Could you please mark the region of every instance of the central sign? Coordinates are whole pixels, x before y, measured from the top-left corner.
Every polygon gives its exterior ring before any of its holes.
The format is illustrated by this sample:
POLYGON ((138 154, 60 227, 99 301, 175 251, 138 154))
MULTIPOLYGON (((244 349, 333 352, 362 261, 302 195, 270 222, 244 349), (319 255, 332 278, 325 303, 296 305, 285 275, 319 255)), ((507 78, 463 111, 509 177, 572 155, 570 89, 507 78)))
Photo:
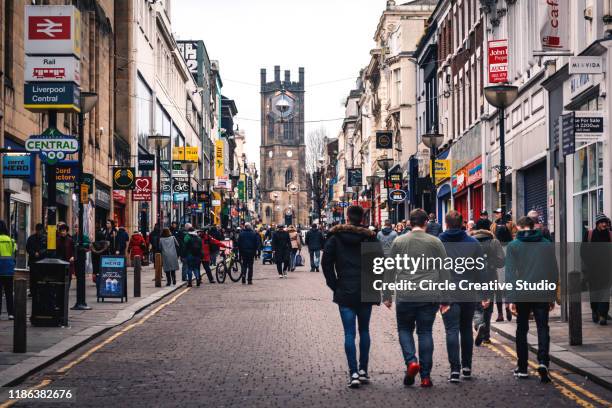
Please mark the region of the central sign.
POLYGON ((67 154, 77 153, 79 146, 78 140, 76 138, 62 134, 58 131, 54 129, 49 129, 49 134, 32 136, 26 141, 25 146, 27 152, 34 153, 38 153, 42 161, 50 165, 52 165, 65 158, 67 154))

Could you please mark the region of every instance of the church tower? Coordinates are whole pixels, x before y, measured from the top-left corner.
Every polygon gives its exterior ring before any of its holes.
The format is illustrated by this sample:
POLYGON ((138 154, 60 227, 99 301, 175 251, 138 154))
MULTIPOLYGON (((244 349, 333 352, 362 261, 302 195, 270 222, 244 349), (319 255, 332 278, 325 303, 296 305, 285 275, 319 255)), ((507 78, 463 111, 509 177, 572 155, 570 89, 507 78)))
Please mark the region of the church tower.
POLYGON ((308 225, 310 209, 307 177, 305 164, 304 109, 304 68, 299 67, 299 78, 297 82, 292 82, 290 70, 285 71, 282 79, 280 66, 274 66, 274 80, 268 83, 266 69, 261 69, 261 117, 260 180, 262 221, 267 224, 308 225))

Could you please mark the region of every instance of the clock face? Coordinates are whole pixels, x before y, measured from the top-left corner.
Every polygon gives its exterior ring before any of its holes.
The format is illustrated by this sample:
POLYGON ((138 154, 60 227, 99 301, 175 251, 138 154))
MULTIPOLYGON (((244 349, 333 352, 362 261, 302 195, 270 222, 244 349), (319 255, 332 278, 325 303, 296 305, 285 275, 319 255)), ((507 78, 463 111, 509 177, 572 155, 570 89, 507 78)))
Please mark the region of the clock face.
POLYGON ((295 100, 291 94, 287 92, 284 93, 278 92, 278 94, 271 98, 272 112, 277 116, 283 118, 288 118, 293 116, 294 112, 295 104, 295 100))
POLYGON ((293 156, 293 152, 290 150, 286 152, 287 157, 290 158, 293 156))
POLYGON ((268 155, 270 159, 271 158, 273 157, 273 151, 269 151, 268 155))

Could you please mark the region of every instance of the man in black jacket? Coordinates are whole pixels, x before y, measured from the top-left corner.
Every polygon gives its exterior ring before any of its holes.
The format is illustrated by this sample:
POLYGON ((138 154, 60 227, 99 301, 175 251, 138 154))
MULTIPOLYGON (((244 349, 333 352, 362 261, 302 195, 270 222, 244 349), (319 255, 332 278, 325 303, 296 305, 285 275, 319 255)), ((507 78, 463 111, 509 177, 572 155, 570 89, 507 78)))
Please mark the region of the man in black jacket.
MULTIPOLYGON (((345 348, 349 369, 349 387, 356 388, 361 384, 369 382, 368 369, 368 364, 370 344, 369 323, 373 304, 379 304, 379 300, 374 302, 374 297, 363 299, 362 289, 368 292, 369 287, 362 288, 362 280, 368 283, 368 277, 362 277, 362 243, 377 243, 375 234, 366 227, 361 225, 364 213, 362 208, 358 206, 352 206, 347 209, 348 224, 338 225, 331 229, 325 245, 322 260, 322 266, 327 286, 334 292, 333 301, 338 304, 345 335, 345 348), (356 336, 355 326, 356 320, 359 326, 360 344, 359 367, 357 361, 357 352, 355 344, 356 336)), ((376 245, 375 251, 377 256, 383 256, 382 246, 376 245)))
POLYGON ((28 256, 28 264, 31 265, 45 258, 46 256, 46 249, 47 245, 46 241, 46 237, 44 233, 44 228, 43 224, 38 223, 35 227, 35 231, 27 240, 26 245, 26 249, 28 256))
POLYGON ((260 237, 252 228, 250 223, 245 223, 244 228, 240 233, 238 237, 238 247, 242 265, 242 283, 245 284, 247 280, 250 286, 252 283, 254 258, 259 247, 260 241, 260 237))
POLYGON ((310 263, 311 267, 310 272, 319 272, 320 252, 323 247, 324 238, 316 223, 313 223, 311 229, 306 233, 305 240, 305 244, 307 245, 310 257, 310 263))
POLYGON ((283 225, 278 225, 277 230, 272 235, 272 248, 274 255, 274 259, 277 266, 277 271, 279 275, 279 278, 287 278, 287 274, 290 264, 290 255, 291 245, 289 233, 284 229, 283 225))

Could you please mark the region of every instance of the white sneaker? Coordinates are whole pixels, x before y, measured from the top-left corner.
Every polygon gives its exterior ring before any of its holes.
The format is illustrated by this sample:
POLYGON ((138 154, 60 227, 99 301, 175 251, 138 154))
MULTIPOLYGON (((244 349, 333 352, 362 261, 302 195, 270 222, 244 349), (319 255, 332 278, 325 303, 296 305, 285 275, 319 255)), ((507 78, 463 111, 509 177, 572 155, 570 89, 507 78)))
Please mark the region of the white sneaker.
POLYGON ((9 315, 8 318, 10 320, 14 320, 14 316, 13 315, 9 315))
POLYGON ((284 275, 280 274, 282 275, 279 275, 280 280, 281 279, 284 278, 284 275))
POLYGON ((348 386, 350 388, 358 388, 361 384, 358 373, 354 373, 349 377, 348 386))

